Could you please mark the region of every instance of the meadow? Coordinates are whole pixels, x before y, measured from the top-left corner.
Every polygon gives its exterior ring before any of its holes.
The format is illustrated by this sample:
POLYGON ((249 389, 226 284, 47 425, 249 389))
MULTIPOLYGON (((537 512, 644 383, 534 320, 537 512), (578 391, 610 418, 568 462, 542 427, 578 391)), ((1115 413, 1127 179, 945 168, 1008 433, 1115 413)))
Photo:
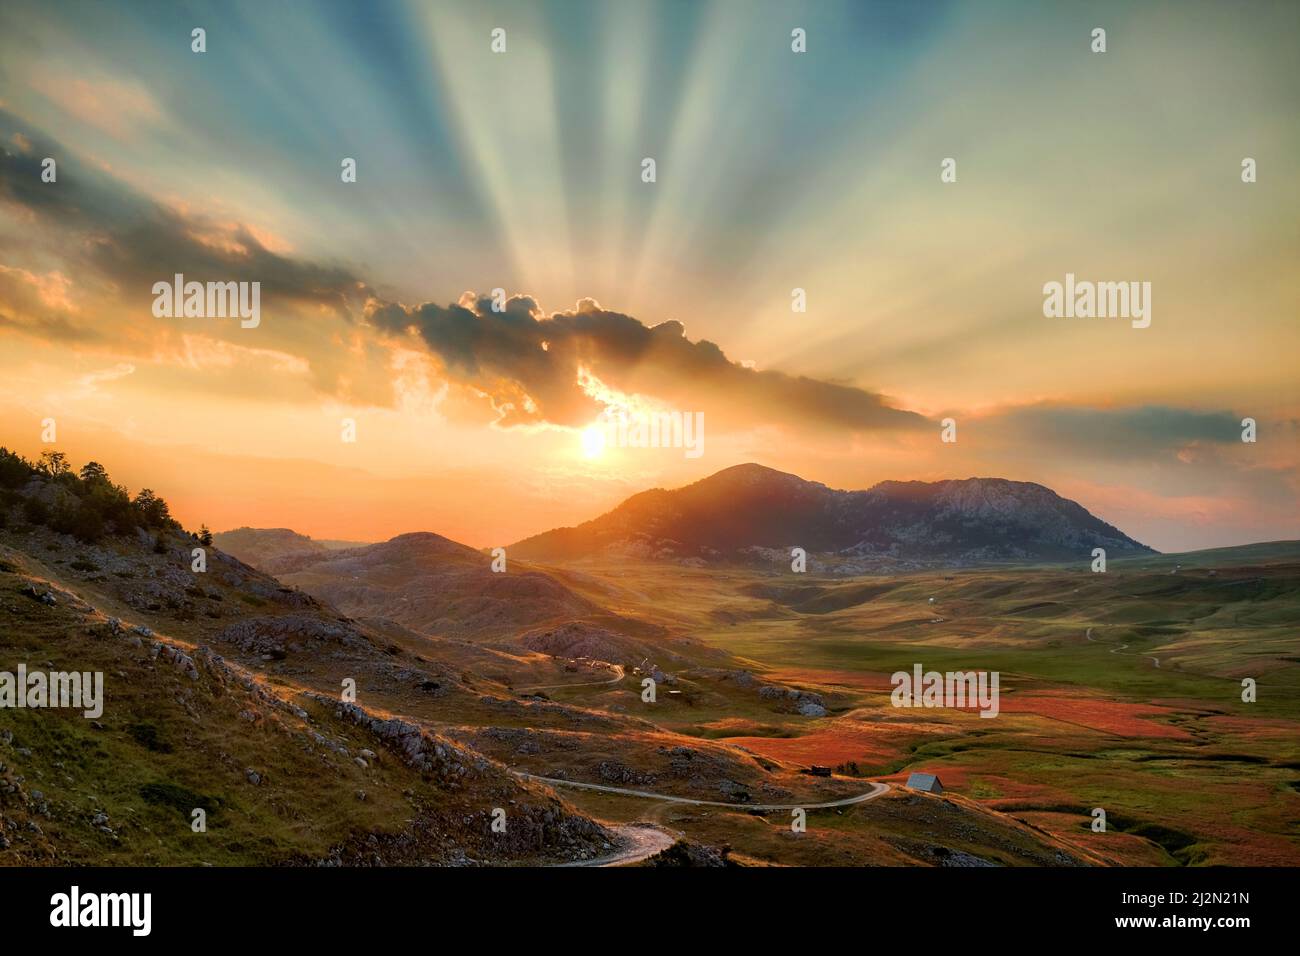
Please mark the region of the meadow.
MULTIPOLYGON (((826 702, 827 716, 812 719, 776 708, 719 671, 706 656, 677 672, 676 694, 655 708, 655 723, 679 733, 727 743, 786 765, 832 765, 838 773, 901 783, 913 769, 939 774, 948 794, 1006 814, 1109 862, 1124 864, 1297 864, 1300 856, 1300 643, 1300 545, 1282 544, 1116 561, 1105 574, 1066 566, 1007 567, 846 579, 754 571, 679 568, 648 564, 607 574, 585 566, 571 579, 602 592, 605 605, 658 621, 706 649, 722 650, 757 678, 817 694, 826 702), (1001 713, 990 721, 972 710, 891 707, 889 675, 918 664, 938 671, 990 670, 1001 674, 1001 713), (1243 701, 1244 678, 1256 681, 1256 701, 1243 701), (1097 808, 1106 811, 1106 833, 1091 829, 1097 808)), ((552 692, 553 698, 603 707, 633 705, 634 686, 552 692)), ((867 820, 873 812, 863 808, 845 816, 867 820)))

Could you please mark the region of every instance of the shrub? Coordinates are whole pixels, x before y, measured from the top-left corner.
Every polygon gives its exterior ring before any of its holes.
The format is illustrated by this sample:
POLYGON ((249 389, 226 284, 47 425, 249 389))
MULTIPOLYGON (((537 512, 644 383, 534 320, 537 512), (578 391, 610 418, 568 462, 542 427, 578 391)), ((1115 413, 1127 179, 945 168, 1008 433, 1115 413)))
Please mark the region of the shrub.
POLYGON ((58 532, 72 535, 80 541, 94 543, 104 536, 104 521, 97 509, 91 503, 83 501, 57 512, 50 526, 58 532))
POLYGON ((43 502, 36 498, 27 498, 24 502, 23 509, 24 515, 28 522, 37 525, 42 525, 46 524, 50 516, 49 509, 43 502))
POLYGON ((104 466, 94 461, 87 462, 77 473, 73 471, 64 453, 51 450, 43 452, 38 463, 34 464, 17 454, 0 447, 0 512, 22 501, 25 517, 32 524, 49 525, 62 533, 72 534, 82 541, 96 541, 107 533, 127 535, 142 527, 154 531, 177 529, 179 525, 171 516, 167 503, 150 489, 143 489, 133 500, 125 487, 113 484, 104 466), (80 504, 61 507, 52 515, 49 507, 22 494, 21 489, 34 477, 42 477, 71 491, 80 504))
POLYGON ((133 506, 126 489, 106 481, 94 481, 86 487, 83 501, 95 509, 107 525, 111 525, 114 533, 121 535, 133 532, 140 524, 139 515, 133 506))
POLYGON ((128 725, 126 729, 131 738, 151 751, 161 753, 172 753, 172 747, 161 735, 157 726, 151 723, 140 722, 128 725))
POLYGON ((5 448, 0 447, 0 487, 9 488, 18 488, 25 484, 35 473, 35 468, 20 455, 9 451, 5 448))
POLYGON ((150 805, 177 810, 188 821, 191 817, 192 810, 196 808, 205 808, 210 819, 218 813, 223 803, 220 798, 199 793, 169 782, 158 782, 142 785, 138 791, 143 800, 150 805))

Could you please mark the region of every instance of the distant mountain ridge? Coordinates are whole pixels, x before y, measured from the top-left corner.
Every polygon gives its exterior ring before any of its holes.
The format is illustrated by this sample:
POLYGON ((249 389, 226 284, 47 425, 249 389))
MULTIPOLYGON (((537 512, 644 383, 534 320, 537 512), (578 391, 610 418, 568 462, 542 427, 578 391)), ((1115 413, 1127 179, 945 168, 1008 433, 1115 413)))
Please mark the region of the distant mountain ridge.
POLYGON ((227 531, 214 533, 213 542, 220 549, 253 566, 265 570, 280 559, 305 554, 318 554, 330 551, 363 546, 364 542, 317 540, 287 528, 263 528, 241 527, 227 531))
POLYGON ((810 552, 866 561, 967 565, 1013 561, 1053 561, 1091 558, 1092 548, 1103 547, 1110 558, 1157 553, 1073 502, 1040 485, 997 478, 974 478, 933 482, 887 480, 861 492, 838 490, 757 464, 730 467, 693 484, 674 490, 655 489, 632 496, 608 513, 575 527, 556 529, 519 541, 508 549, 512 555, 530 560, 553 561, 602 555, 690 561, 770 561, 796 545, 810 552))
POLYGON ((307 550, 271 559, 265 567, 279 579, 318 596, 351 615, 361 618, 386 618, 422 633, 460 637, 483 634, 497 635, 512 633, 523 627, 587 617, 602 617, 601 609, 566 586, 554 573, 510 565, 510 573, 493 573, 490 555, 431 532, 412 532, 375 544, 342 550, 307 550))

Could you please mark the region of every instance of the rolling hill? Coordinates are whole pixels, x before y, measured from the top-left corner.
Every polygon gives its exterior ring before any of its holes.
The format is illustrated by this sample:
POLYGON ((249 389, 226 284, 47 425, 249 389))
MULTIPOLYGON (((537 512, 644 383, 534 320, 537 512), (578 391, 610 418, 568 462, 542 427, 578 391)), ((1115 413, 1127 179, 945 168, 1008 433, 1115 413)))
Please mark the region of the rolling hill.
POLYGON ((243 527, 213 534, 213 542, 218 548, 248 564, 266 570, 279 559, 304 554, 320 554, 328 551, 365 546, 365 542, 321 541, 285 528, 260 528, 243 527))
POLYGON ((564 584, 554 573, 511 566, 509 573, 493 573, 489 555, 431 532, 404 534, 385 542, 353 549, 306 551, 269 560, 265 568, 284 582, 300 588, 359 618, 387 619, 421 633, 454 637, 495 636, 542 624, 603 615, 602 609, 564 584))

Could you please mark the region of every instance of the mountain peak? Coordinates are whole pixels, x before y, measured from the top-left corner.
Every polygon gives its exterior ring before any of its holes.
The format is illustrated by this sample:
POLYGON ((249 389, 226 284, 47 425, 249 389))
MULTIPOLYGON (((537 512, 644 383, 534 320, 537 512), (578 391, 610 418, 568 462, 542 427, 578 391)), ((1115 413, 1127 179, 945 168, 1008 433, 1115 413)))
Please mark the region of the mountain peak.
POLYGON ((756 463, 744 463, 723 469, 686 487, 694 487, 706 489, 715 488, 769 488, 773 489, 806 487, 813 488, 826 488, 819 483, 807 480, 799 476, 756 463))
POLYGON ((765 479, 795 479, 801 481, 805 480, 795 475, 788 473, 754 462, 747 462, 725 468, 701 480, 707 482, 739 478, 744 479, 756 478, 765 479))
POLYGON ((1093 547, 1103 547, 1114 556, 1152 551, 1043 485, 995 477, 977 477, 936 481, 883 481, 866 490, 841 491, 754 462, 730 467, 674 491, 658 489, 633 496, 607 514, 576 527, 559 529, 518 542, 510 551, 525 559, 554 560, 605 554, 692 562, 774 560, 773 554, 793 547, 886 567, 970 565, 1012 561, 1058 561, 1089 557, 1093 547))

